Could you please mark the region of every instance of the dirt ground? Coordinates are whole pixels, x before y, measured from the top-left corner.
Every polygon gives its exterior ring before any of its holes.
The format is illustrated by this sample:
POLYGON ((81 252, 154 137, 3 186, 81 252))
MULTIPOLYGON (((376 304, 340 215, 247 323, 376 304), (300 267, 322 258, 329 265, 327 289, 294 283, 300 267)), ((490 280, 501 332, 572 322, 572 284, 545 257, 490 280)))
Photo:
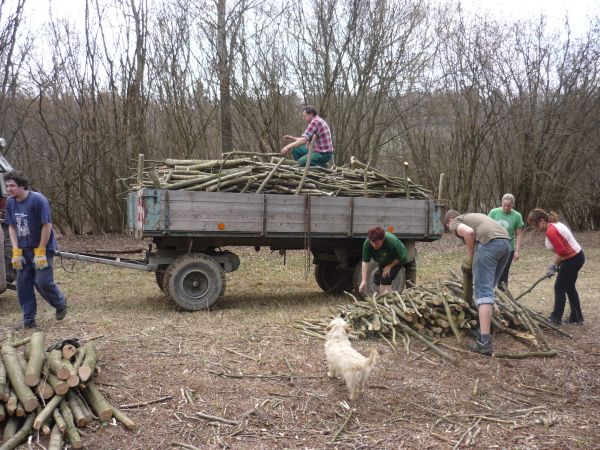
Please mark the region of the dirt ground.
MULTIPOLYGON (((162 400, 126 411, 140 426, 137 431, 127 431, 122 425, 95 423, 82 431, 87 449, 168 449, 177 441, 199 448, 263 449, 286 448, 328 449, 465 448, 571 449, 600 448, 600 233, 575 233, 584 248, 587 260, 578 282, 585 320, 584 326, 563 326, 573 339, 552 332, 546 335, 559 356, 551 359, 502 360, 475 355, 450 336, 441 342, 459 350, 448 350, 460 360, 456 365, 445 362, 416 342, 411 344, 410 354, 399 348, 396 354, 385 342, 370 340, 357 341, 354 346, 366 355, 373 346, 383 355, 372 373, 370 388, 361 400, 349 402, 344 384, 327 378, 323 341, 303 335, 292 326, 297 319, 327 317, 335 305, 348 303, 349 298, 324 295, 311 276, 304 279, 303 252, 288 253, 286 265, 278 254, 267 250, 235 249, 243 261, 239 270, 227 276, 226 298, 210 311, 180 312, 165 300, 151 273, 66 261, 57 264, 56 280, 69 298, 69 314, 63 322, 55 322, 53 309, 39 301, 38 324, 54 340, 68 337, 95 338, 101 371, 95 377, 100 388, 115 406, 162 400), (224 418, 227 422, 200 418, 196 412, 224 418)), ((446 237, 439 242, 419 244, 419 281, 448 278, 448 269, 458 269, 464 251, 453 238, 446 237)), ((513 265, 510 287, 514 293, 521 293, 543 274, 551 258, 540 235, 527 232, 520 261, 513 265)), ((88 236, 60 239, 60 249, 74 251, 139 247, 141 243, 119 236, 88 236)), ((20 309, 14 291, 0 296, 0 340, 19 319, 20 309)), ((525 304, 547 315, 551 311, 553 298, 552 282, 547 280, 522 300, 525 304)), ((497 351, 526 351, 526 347, 506 335, 496 334, 493 341, 497 351)), ((47 437, 34 437, 33 448, 45 448, 47 437)))

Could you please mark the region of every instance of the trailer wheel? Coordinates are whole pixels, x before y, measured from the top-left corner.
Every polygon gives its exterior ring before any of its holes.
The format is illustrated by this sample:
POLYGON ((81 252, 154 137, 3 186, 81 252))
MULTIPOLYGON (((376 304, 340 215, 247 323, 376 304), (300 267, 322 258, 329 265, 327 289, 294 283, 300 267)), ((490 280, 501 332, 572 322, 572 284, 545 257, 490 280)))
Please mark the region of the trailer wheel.
MULTIPOLYGON (((379 269, 377 263, 373 261, 369 263, 366 286, 362 294, 366 296, 372 296, 374 293, 380 291, 374 281, 375 275, 379 269)), ((400 292, 404 290, 406 283, 405 269, 402 268, 392 283, 392 290, 400 292)), ((354 272, 354 277, 353 281, 356 294, 361 283, 362 271, 362 262, 359 261, 356 266, 354 272)))
POLYGON ((340 294, 346 291, 351 291, 353 286, 353 271, 346 269, 340 269, 336 263, 331 261, 321 261, 316 263, 315 268, 315 278, 318 285, 324 292, 334 294, 340 294))
POLYGON ((207 309, 224 295, 226 284, 225 274, 221 266, 210 256, 202 254, 190 254, 176 259, 168 268, 164 275, 163 286, 166 297, 183 309, 193 311, 207 309))
POLYGON ((166 270, 167 270, 168 266, 169 265, 160 265, 155 273, 155 276, 158 287, 164 292, 164 288, 163 284, 166 270))

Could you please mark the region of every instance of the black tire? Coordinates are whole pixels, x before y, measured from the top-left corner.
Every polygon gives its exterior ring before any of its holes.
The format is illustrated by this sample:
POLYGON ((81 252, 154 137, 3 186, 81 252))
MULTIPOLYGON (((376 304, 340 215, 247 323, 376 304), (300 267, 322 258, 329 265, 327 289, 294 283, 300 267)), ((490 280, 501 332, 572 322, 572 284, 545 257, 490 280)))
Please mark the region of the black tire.
POLYGON ((155 273, 155 276, 156 282, 159 288, 164 292, 164 287, 163 285, 164 281, 165 273, 168 267, 168 265, 160 265, 155 273))
POLYGON ((346 269, 340 269, 336 263, 331 261, 322 261, 315 264, 315 278, 318 285, 324 292, 332 294, 341 294, 345 291, 351 292, 353 285, 353 271, 346 269))
POLYGON ((181 308, 190 311, 207 309, 224 296, 226 285, 225 273, 220 265, 208 255, 200 254, 190 254, 176 259, 166 270, 162 283, 166 297, 181 308))
MULTIPOLYGON (((374 280, 375 275, 379 269, 377 263, 373 261, 369 263, 369 268, 366 286, 362 294, 366 296, 372 296, 374 292, 379 292, 379 289, 374 280)), ((406 284, 405 271, 402 267, 392 284, 392 290, 400 292, 404 290, 406 284)), ((355 267, 353 281, 355 293, 359 293, 358 289, 360 285, 362 276, 362 263, 360 260, 355 267)))

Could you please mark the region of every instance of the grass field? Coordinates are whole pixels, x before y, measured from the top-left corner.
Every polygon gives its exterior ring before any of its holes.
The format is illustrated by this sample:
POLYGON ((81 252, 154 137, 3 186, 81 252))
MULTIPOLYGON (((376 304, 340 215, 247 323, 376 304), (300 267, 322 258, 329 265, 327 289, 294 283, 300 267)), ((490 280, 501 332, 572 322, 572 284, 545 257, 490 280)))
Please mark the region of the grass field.
MULTIPOLYGON (((167 400, 128 411, 141 428, 134 432, 98 422, 82 431, 87 449, 167 449, 174 440, 201 448, 468 448, 600 448, 600 420, 600 233, 577 233, 588 260, 580 273, 579 288, 585 320, 584 326, 563 326, 573 336, 572 340, 550 332, 547 338, 560 355, 552 359, 498 360, 473 354, 449 336, 442 342, 463 351, 450 350, 460 360, 455 366, 426 351, 419 343, 412 343, 410 355, 400 348, 396 354, 384 341, 362 340, 354 344, 364 355, 374 346, 382 355, 371 377, 371 387, 360 401, 349 402, 344 384, 327 378, 322 341, 298 333, 293 324, 297 319, 329 316, 334 305, 348 303, 348 298, 324 295, 317 286, 312 275, 304 279, 303 252, 289 252, 285 266, 280 256, 267 250, 237 249, 243 263, 238 271, 227 276, 226 298, 210 311, 180 312, 167 302, 151 274, 91 264, 65 262, 56 268, 56 279, 69 298, 69 314, 63 322, 55 322, 53 309, 40 300, 37 323, 53 340, 71 337, 96 339, 101 369, 96 376, 100 388, 115 405, 145 402, 169 396, 167 400), (236 421, 236 425, 198 418, 196 411, 236 421), (335 441, 334 437, 346 420, 352 407, 354 412, 335 441)), ((419 281, 448 278, 448 269, 458 270, 464 251, 457 241, 447 237, 439 242, 419 244, 419 281)), ((523 291, 542 275, 551 258, 539 234, 527 233, 520 261, 513 265, 510 287, 515 294, 523 291)), ((61 249, 72 250, 131 246, 136 244, 118 236, 62 238, 61 249)), ((14 291, 0 296, 0 339, 20 318, 20 309, 14 291)), ((523 303, 547 315, 553 306, 552 282, 548 280, 525 297, 523 303)), ((505 335, 495 335, 494 344, 498 351, 524 351, 526 347, 505 335)), ((40 443, 47 446, 47 437, 41 436, 40 443)))

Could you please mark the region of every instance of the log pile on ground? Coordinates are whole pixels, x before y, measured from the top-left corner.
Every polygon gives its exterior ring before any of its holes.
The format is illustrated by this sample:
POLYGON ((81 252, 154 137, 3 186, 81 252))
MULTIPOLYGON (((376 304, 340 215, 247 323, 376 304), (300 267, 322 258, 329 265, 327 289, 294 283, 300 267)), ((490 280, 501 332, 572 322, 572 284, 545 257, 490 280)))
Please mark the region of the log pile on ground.
POLYGON ((135 428, 136 424, 108 402, 91 379, 96 366, 96 346, 90 342, 79 348, 71 344, 63 345, 50 351, 45 350, 46 335, 42 332, 34 332, 31 337, 19 341, 11 340, 3 342, 0 351, 0 428, 3 432, 0 442, 0 450, 12 449, 26 441, 30 434, 40 432, 49 436, 49 450, 62 449, 65 436, 72 448, 82 448, 83 443, 78 429, 89 426, 96 416, 102 421, 108 421, 113 417, 124 424, 127 428, 135 428))
POLYGON ((218 192, 302 194, 321 196, 360 197, 379 197, 428 198, 430 192, 413 182, 409 178, 390 176, 373 169, 353 158, 350 167, 341 166, 333 169, 318 167, 312 167, 308 170, 285 158, 272 158, 271 162, 260 161, 258 157, 230 159, 226 158, 221 160, 181 160, 169 159, 151 166, 140 162, 136 176, 130 178, 129 190, 136 190, 142 187, 150 187, 171 190, 180 190, 218 192))
MULTIPOLYGON (((306 319, 296 322, 295 327, 309 336, 325 339, 326 327, 332 318, 341 315, 352 324, 354 337, 375 337, 383 339, 396 351, 400 338, 408 353, 411 339, 416 339, 440 356, 454 363, 456 359, 435 344, 441 338, 452 334, 460 344, 465 334, 471 330, 478 331, 478 313, 474 303, 468 303, 463 300, 463 287, 457 276, 455 279, 421 284, 406 290, 401 293, 395 292, 379 295, 366 299, 359 299, 349 293, 354 302, 346 305, 339 305, 330 318, 306 319)), ((566 336, 570 336, 539 314, 518 302, 510 293, 496 290, 496 305, 494 309, 492 321, 494 330, 503 332, 533 347, 533 351, 515 354, 505 353, 494 353, 495 358, 553 357, 558 353, 550 347, 544 334, 545 330, 553 330, 566 336)))

